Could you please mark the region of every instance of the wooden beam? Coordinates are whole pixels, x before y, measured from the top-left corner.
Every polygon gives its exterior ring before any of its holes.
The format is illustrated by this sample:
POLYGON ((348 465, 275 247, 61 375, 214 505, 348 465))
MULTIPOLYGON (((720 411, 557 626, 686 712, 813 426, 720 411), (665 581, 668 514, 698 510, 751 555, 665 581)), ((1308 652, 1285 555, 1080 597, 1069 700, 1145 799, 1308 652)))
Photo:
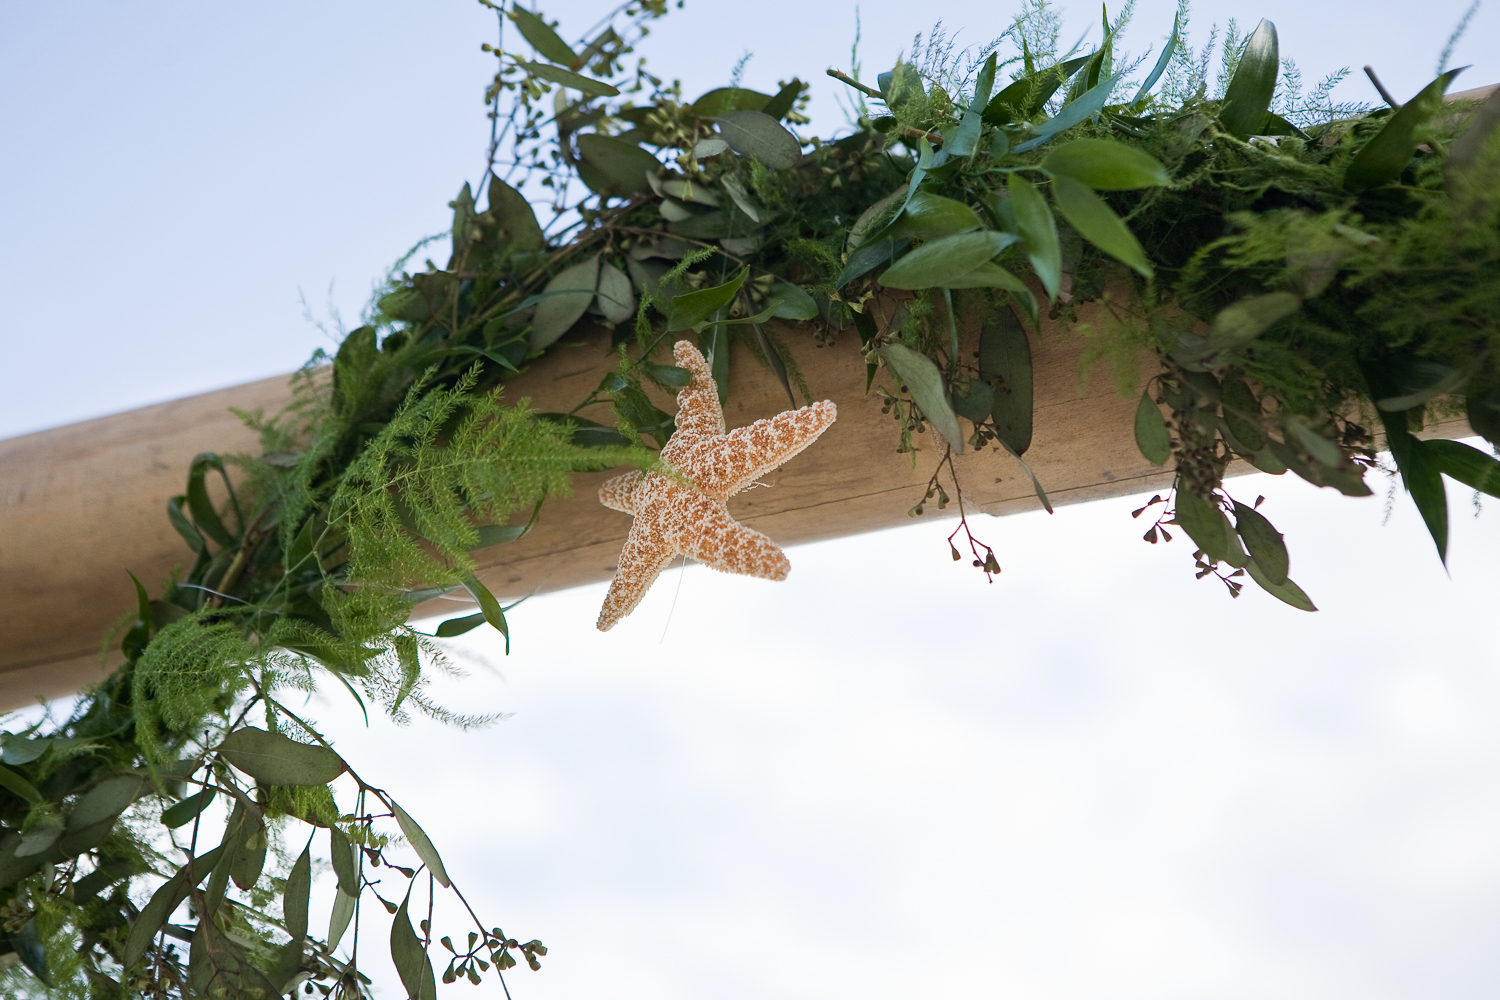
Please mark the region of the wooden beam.
MULTIPOLYGON (((165 501, 183 490, 189 462, 200 451, 254 452, 258 442, 228 408, 276 410, 289 398, 286 379, 278 377, 0 442, 0 593, 0 709, 75 692, 121 662, 118 652, 99 653, 107 630, 134 605, 129 568, 152 590, 191 555, 165 518, 165 501)), ((847 329, 831 347, 815 348, 805 334, 785 337, 816 398, 832 398, 839 406, 838 420, 816 445, 766 480, 770 488, 750 490, 730 502, 735 516, 785 546, 908 523, 940 453, 931 433, 920 435, 917 457, 895 453, 898 427, 876 394, 865 394, 865 368, 857 335, 847 329)), ((1172 475, 1141 457, 1132 438, 1136 395, 1122 395, 1102 365, 1087 373, 1080 367, 1087 338, 1046 321, 1035 352, 1035 437, 1027 458, 1057 505, 1167 488, 1172 475)), ((574 496, 549 500, 535 530, 517 542, 480 553, 482 576, 499 596, 544 592, 609 579, 630 519, 597 503, 596 487, 609 473, 579 475, 574 496)), ((526 396, 540 410, 569 410, 614 366, 606 331, 595 329, 576 336, 506 385, 511 400, 526 396)), ((963 455, 956 463, 968 508, 998 515, 1038 507, 1030 481, 1010 456, 992 449, 963 455)), ((744 425, 789 406, 783 387, 746 352, 736 345, 726 417, 729 427, 744 425)), ((418 617, 458 611, 464 603, 439 599, 417 607, 418 617)), ((1430 430, 1445 437, 1469 433, 1461 419, 1430 430)), ((1097 315, 1097 304, 1079 310, 1085 325, 1097 315)), ((977 330, 965 334, 965 351, 976 348, 977 330)), ((1153 359, 1144 358, 1141 379, 1155 371, 1153 359)), ((953 516, 929 505, 929 518, 953 516)), ((1253 471, 1237 462, 1229 475, 1253 471)))

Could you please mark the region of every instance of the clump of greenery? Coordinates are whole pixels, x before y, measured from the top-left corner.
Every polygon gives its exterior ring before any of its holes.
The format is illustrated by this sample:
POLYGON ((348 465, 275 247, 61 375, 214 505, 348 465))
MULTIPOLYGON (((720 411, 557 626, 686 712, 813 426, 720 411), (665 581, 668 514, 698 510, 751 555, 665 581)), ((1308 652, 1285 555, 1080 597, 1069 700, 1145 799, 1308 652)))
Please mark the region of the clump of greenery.
MULTIPOLYGON (((892 445, 913 455, 929 428, 941 454, 915 514, 957 498, 962 532, 968 529, 951 456, 964 448, 1003 447, 1024 464, 1032 439, 1031 333, 1043 311, 1069 322, 1082 302, 1101 301, 1111 321, 1092 331, 1091 356, 1159 359, 1134 419, 1141 453, 1177 478, 1145 540, 1191 537, 1199 577, 1218 576, 1237 595, 1245 576, 1296 608, 1313 604, 1290 579, 1286 544, 1263 514, 1224 491, 1231 459, 1360 496, 1381 435, 1442 554, 1446 552, 1444 476, 1500 496, 1500 462, 1466 445, 1417 437, 1425 421, 1461 412, 1493 445, 1500 429, 1500 109, 1443 104, 1450 71, 1400 108, 1364 109, 1330 103, 1334 75, 1307 93, 1267 21, 1245 36, 1231 23, 1212 95, 1209 53, 1186 45, 1187 6, 1153 63, 1117 54, 1129 6, 1089 52, 1058 52, 1058 20, 1043 0, 1032 0, 994 43, 964 54, 937 30, 870 86, 850 67, 854 128, 834 140, 801 139, 805 84, 794 79, 762 92, 731 82, 693 100, 625 58, 665 0, 639 1, 575 44, 535 12, 483 2, 500 14, 487 172, 455 197, 448 263, 409 273, 403 257, 360 327, 296 376, 294 403, 282 413, 244 415, 263 435, 260 456, 198 456, 167 512, 194 559, 152 599, 143 585, 120 636, 127 663, 69 713, 0 738, 0 935, 21 964, 4 973, 11 992, 86 996, 274 996, 296 988, 361 997, 369 980, 336 950, 357 908, 377 899, 395 918, 390 955, 410 995, 432 995, 434 940, 452 954, 442 980, 473 980, 546 953, 478 920, 464 950, 373 888, 364 869, 384 865, 429 894, 452 883, 426 833, 388 794, 358 776, 283 699, 330 682, 400 719, 413 709, 465 726, 487 721, 449 712, 424 694, 425 678, 447 665, 441 640, 487 624, 508 635, 506 610, 475 575, 473 552, 521 537, 578 471, 649 462, 675 429, 645 388, 680 389, 687 373, 659 359, 673 335, 696 335, 725 394, 735 340, 796 395, 810 396, 786 343, 799 336, 824 345, 852 327, 863 345, 868 383, 900 424, 892 445), (608 327, 621 364, 569 413, 539 413, 504 395, 503 382, 582 323, 608 327), (323 838, 339 887, 326 935, 313 934, 307 907, 314 843, 323 838), (415 603, 463 588, 479 607, 425 635, 406 623, 415 603), (981 326, 978 356, 960 354, 961 321, 981 326), (340 805, 330 784, 348 774, 356 797, 340 805), (297 822, 324 831, 298 853, 297 822), (211 501, 211 476, 226 486, 227 503, 211 501), (392 850, 399 831, 416 861, 392 850), (544 227, 531 203, 552 205, 544 227)), ((998 573, 995 552, 967 534, 973 566, 998 573)))

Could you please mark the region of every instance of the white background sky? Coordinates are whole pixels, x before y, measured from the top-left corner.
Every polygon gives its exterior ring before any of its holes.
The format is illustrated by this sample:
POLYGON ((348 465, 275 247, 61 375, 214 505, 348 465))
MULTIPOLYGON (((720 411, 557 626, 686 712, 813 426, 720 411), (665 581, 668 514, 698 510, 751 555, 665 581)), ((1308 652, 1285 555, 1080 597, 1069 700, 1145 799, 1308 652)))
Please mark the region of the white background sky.
MULTIPOLYGON (((512 657, 481 636, 471 648, 498 668, 441 690, 453 705, 516 713, 483 733, 361 725, 338 700, 314 706, 360 771, 377 775, 426 826, 488 919, 553 947, 544 973, 512 978, 516 1000, 628 997, 1490 997, 1500 973, 1500 689, 1491 652, 1500 536, 1455 487, 1450 580, 1404 496, 1384 528, 1381 497, 1353 502, 1296 482, 1257 477, 1230 484, 1238 497, 1261 494, 1292 547, 1294 575, 1324 610, 1305 616, 1252 591, 1231 603, 1216 584, 1194 582, 1184 544, 1147 548, 1126 499, 975 523, 1006 569, 994 586, 948 559, 940 522, 792 550, 795 573, 781 586, 686 569, 669 627, 677 571, 607 637, 592 630, 602 587, 538 598, 515 613, 512 657)), ((0 434, 19 433, 290 370, 326 340, 302 320, 297 291, 354 319, 374 279, 417 238, 447 226, 446 200, 481 168, 490 18, 474 4, 444 3, 0 4, 0 213, 4 364, 0 434)), ((657 72, 682 77, 690 95, 720 84, 747 49, 746 85, 763 89, 794 74, 813 80, 817 120, 838 123, 824 67, 847 64, 853 5, 772 0, 740 6, 696 0, 661 24, 645 50, 657 72)), ((1401 99, 1424 85, 1464 4, 1267 3, 1199 5, 1195 41, 1217 20, 1271 18, 1308 79, 1371 61, 1401 99)), ((863 3, 865 75, 872 76, 938 17, 976 43, 1004 28, 1003 5, 863 3)), ((1475 63, 1458 87, 1500 82, 1500 6, 1481 11, 1452 63, 1475 63)), ((1142 2, 1127 48, 1161 44, 1171 6, 1142 2)), ((543 8, 577 28, 599 9, 577 1, 543 8)), ((1098 16, 1082 2, 1069 7, 1069 41, 1098 16)), ((1372 97, 1360 73, 1339 95, 1372 97)))

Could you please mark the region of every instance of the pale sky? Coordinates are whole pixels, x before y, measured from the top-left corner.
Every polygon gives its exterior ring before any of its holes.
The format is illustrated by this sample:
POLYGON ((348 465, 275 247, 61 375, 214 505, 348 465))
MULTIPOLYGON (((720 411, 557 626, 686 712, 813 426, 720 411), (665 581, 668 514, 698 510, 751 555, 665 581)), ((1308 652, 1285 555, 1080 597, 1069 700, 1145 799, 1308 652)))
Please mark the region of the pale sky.
MULTIPOLYGON (((513 973, 515 1000, 712 997, 1315 998, 1492 997, 1500 966, 1500 688, 1491 641, 1500 532, 1452 485, 1451 580, 1403 495, 1383 528, 1385 481, 1363 502, 1291 481, 1257 477, 1229 484, 1242 499, 1262 493, 1291 547, 1293 575, 1324 610, 1305 616, 1250 589, 1238 602, 1193 577, 1186 545, 1145 546, 1129 498, 975 523, 1005 568, 995 585, 948 558, 943 521, 790 550, 795 572, 783 585, 725 577, 697 567, 667 574, 633 617, 605 636, 593 631, 601 586, 537 598, 513 613, 513 655, 479 632, 468 646, 496 667, 439 691, 453 705, 515 713, 485 732, 362 724, 335 695, 313 707, 363 774, 378 775, 428 830, 486 918, 553 948, 542 974, 513 973)), ((0 434, 19 433, 287 371, 328 340, 301 320, 300 288, 321 317, 328 300, 351 321, 384 268, 418 238, 447 226, 446 201, 482 167, 489 16, 471 3, 0 4, 0 79, 4 85, 0 270, 7 352, 0 434)), ((853 4, 691 2, 660 25, 645 50, 656 72, 683 77, 690 95, 720 84, 747 49, 746 85, 765 89, 793 73, 814 81, 816 120, 837 127, 827 65, 847 66, 853 4)), ((1464 4, 1277 3, 1199 5, 1194 40, 1215 20, 1271 18, 1309 81, 1347 63, 1356 71, 1339 96, 1372 99, 1359 67, 1371 61, 1399 98, 1425 85, 1464 4)), ((936 1, 862 4, 865 71, 870 78, 937 17, 975 43, 1003 29, 1008 7, 936 1)), ((1463 88, 1500 81, 1500 6, 1482 9, 1454 56, 1463 88)), ((1170 30, 1171 5, 1141 2, 1127 46, 1140 51, 1170 30)), ((542 8, 578 27, 601 7, 576 1, 542 8)), ((1098 15, 1081 2, 1066 8, 1075 36, 1098 15)), ((376 922, 365 944, 383 957, 385 929, 376 922)))

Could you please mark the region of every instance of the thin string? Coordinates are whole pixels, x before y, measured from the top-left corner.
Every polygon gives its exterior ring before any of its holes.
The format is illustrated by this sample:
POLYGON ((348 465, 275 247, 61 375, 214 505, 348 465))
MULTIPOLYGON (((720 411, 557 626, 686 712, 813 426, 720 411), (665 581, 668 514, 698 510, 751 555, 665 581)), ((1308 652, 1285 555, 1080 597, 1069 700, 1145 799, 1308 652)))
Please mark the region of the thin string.
POLYGON ((687 556, 685 552, 682 557, 678 579, 677 586, 674 592, 674 597, 659 641, 659 645, 663 644, 680 594, 683 578, 685 575, 685 568, 687 560, 687 556))

